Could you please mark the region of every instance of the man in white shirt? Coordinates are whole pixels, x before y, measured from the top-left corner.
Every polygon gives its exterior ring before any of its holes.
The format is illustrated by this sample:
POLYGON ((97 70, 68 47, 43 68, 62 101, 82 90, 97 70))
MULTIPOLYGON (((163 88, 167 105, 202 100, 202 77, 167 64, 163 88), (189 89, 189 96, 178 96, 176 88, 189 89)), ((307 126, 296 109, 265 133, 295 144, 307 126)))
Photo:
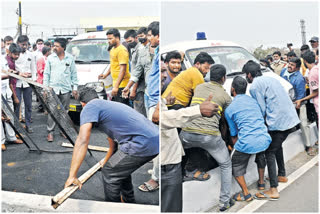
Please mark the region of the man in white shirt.
MULTIPOLYGON (((35 60, 32 54, 32 53, 27 50, 29 38, 25 35, 20 35, 17 40, 17 44, 19 45, 22 50, 19 59, 15 62, 17 71, 25 73, 29 73, 28 78, 34 80, 32 81, 36 81, 36 67, 35 60)), ((25 114, 26 130, 28 133, 32 133, 33 131, 30 125, 31 124, 32 102, 32 89, 29 85, 29 84, 24 81, 20 80, 17 80, 16 89, 17 96, 20 102, 21 103, 22 95, 23 97, 25 109, 25 114)), ((19 113, 21 104, 19 104, 15 111, 16 116, 19 117, 19 113)))

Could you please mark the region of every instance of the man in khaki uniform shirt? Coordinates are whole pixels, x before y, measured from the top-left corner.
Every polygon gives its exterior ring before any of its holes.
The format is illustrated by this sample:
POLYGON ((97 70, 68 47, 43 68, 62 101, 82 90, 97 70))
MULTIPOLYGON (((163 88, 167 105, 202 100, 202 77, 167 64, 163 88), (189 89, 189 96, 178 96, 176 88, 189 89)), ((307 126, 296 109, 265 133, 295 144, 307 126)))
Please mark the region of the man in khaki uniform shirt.
POLYGON ((275 51, 272 56, 273 56, 273 61, 271 65, 271 67, 274 71, 274 72, 280 76, 281 70, 286 66, 286 62, 283 61, 279 58, 281 58, 281 54, 280 51, 275 51))

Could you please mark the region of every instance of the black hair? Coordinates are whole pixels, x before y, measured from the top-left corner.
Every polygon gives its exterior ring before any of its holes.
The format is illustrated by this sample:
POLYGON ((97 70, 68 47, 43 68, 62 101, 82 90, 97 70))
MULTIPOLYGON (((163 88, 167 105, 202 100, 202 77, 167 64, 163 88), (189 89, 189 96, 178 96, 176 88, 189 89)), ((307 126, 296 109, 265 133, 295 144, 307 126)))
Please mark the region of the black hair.
POLYGON ((137 34, 138 36, 138 34, 142 34, 142 33, 146 35, 147 35, 147 28, 146 27, 142 27, 138 29, 137 34))
POLYGON ((20 46, 15 43, 12 43, 9 47, 9 52, 14 54, 18 54, 22 52, 21 48, 20 47, 20 46))
POLYGON ((17 40, 17 44, 18 43, 28 42, 29 45, 29 40, 28 36, 24 35, 20 35, 17 40))
POLYGON ((39 42, 44 42, 43 39, 40 38, 36 40, 36 44, 39 42))
POLYGON ((305 44, 301 46, 300 51, 309 50, 310 50, 310 47, 306 44, 305 44))
POLYGON ((213 81, 219 82, 226 74, 226 70, 225 66, 224 66, 221 64, 216 64, 210 67, 210 80, 213 81))
POLYGON ((247 85, 247 81, 242 77, 240 76, 236 76, 233 80, 232 84, 232 88, 234 88, 237 95, 238 94, 245 94, 246 92, 247 85))
POLYGON ((67 43, 67 39, 63 38, 56 38, 54 41, 54 42, 59 43, 61 47, 65 50, 66 48, 67 43))
POLYGON ((294 57, 290 59, 289 62, 292 62, 296 64, 296 68, 300 68, 301 66, 301 59, 297 57, 294 57))
POLYGON ((136 31, 132 29, 128 30, 127 30, 124 35, 124 39, 126 39, 130 37, 131 37, 135 38, 137 35, 136 31))
POLYGON ((279 56, 281 56, 281 52, 279 51, 275 51, 272 55, 272 56, 276 54, 279 56))
POLYGON ((36 50, 37 47, 36 44, 33 44, 32 46, 33 50, 36 50))
POLYGON ((158 35, 159 37, 159 21, 155 21, 151 23, 150 23, 147 29, 147 32, 151 31, 151 33, 153 36, 157 36, 158 35))
POLYGON ((243 66, 242 71, 242 72, 247 74, 250 73, 253 79, 254 78, 258 76, 262 76, 260 65, 252 60, 250 60, 243 66))
POLYGON ((43 44, 46 46, 51 47, 51 43, 48 41, 47 41, 43 44))
POLYGON ((309 51, 307 51, 304 53, 302 55, 303 60, 310 64, 315 63, 315 55, 313 51, 307 50, 309 51))
POLYGON ((121 35, 120 37, 120 33, 119 30, 115 28, 112 28, 108 30, 106 34, 107 35, 113 35, 114 37, 118 37, 120 40, 121 35))
POLYGON ((48 53, 51 49, 50 47, 44 46, 42 49, 42 54, 44 55, 48 53))
POLYGON ((267 62, 269 59, 272 63, 273 59, 272 56, 268 55, 266 58, 267 62))
POLYGON ((96 93, 95 89, 88 87, 83 87, 83 89, 82 87, 80 91, 79 89, 79 101, 84 103, 88 103, 90 101, 94 99, 99 98, 97 92, 96 93))
POLYGON ((13 41, 13 38, 10 36, 6 36, 6 38, 5 36, 3 40, 4 42, 5 43, 9 41, 13 41))
POLYGON ((201 64, 206 63, 206 62, 210 64, 214 64, 215 62, 209 54, 205 52, 200 52, 196 57, 194 61, 194 65, 195 64, 198 62, 201 64))
POLYGON ((291 51, 287 53, 287 56, 290 57, 296 57, 296 55, 294 51, 291 51))
POLYGON ((319 49, 317 47, 316 51, 316 55, 319 56, 319 49))
POLYGON ((181 54, 177 51, 171 51, 172 52, 168 52, 166 55, 166 57, 164 61, 164 62, 169 63, 171 59, 180 59, 181 62, 181 54))

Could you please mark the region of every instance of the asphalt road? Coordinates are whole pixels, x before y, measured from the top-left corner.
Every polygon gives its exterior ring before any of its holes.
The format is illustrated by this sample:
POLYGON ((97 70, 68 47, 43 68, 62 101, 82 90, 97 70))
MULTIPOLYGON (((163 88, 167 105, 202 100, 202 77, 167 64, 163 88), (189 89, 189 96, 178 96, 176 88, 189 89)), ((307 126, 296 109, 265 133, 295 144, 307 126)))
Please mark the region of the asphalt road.
POLYGON ((289 186, 280 193, 281 198, 277 201, 269 201, 254 212, 299 212, 303 213, 308 212, 319 212, 319 181, 318 177, 319 167, 316 165, 309 170, 289 186))
MULTIPOLYGON (((46 139, 47 134, 46 127, 47 116, 42 113, 38 113, 35 109, 36 103, 33 103, 34 108, 32 114, 33 122, 31 126, 34 130, 34 133, 30 134, 31 137, 41 150, 51 151, 53 152, 43 152, 39 154, 36 152, 30 152, 25 145, 11 144, 7 144, 7 150, 2 152, 2 190, 37 194, 53 196, 62 190, 68 174, 72 156, 72 149, 60 146, 62 142, 68 142, 59 133, 59 129, 57 126, 54 135, 55 138, 53 143, 48 143, 46 139)), ((139 190, 137 186, 150 179, 150 175, 146 172, 153 167, 150 161, 133 173, 132 178, 134 187, 136 202, 139 204, 150 204, 155 205, 159 204, 159 191, 145 193, 139 190)), ((104 195, 101 172, 99 171, 84 184, 82 189, 74 193, 70 198, 89 200, 104 201, 104 195)), ((78 173, 78 177, 85 172, 105 156, 105 152, 92 151, 93 156, 87 155, 78 173)), ((107 135, 95 128, 91 136, 89 145, 101 146, 108 147, 107 135)))

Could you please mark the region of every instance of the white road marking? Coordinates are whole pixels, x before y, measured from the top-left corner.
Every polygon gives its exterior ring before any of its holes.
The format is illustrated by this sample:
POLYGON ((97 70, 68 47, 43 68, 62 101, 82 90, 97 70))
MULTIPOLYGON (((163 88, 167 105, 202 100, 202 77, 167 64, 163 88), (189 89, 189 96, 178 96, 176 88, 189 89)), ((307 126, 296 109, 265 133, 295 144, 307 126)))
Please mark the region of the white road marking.
MULTIPOLYGON (((288 178, 288 182, 286 183, 279 183, 278 190, 280 192, 286 188, 310 169, 318 162, 318 155, 312 159, 294 172, 287 177, 288 178)), ((241 213, 252 213, 263 205, 269 201, 267 200, 254 200, 246 206, 238 211, 236 212, 241 213)), ((281 200, 281 199, 282 198, 278 199, 281 200)))

